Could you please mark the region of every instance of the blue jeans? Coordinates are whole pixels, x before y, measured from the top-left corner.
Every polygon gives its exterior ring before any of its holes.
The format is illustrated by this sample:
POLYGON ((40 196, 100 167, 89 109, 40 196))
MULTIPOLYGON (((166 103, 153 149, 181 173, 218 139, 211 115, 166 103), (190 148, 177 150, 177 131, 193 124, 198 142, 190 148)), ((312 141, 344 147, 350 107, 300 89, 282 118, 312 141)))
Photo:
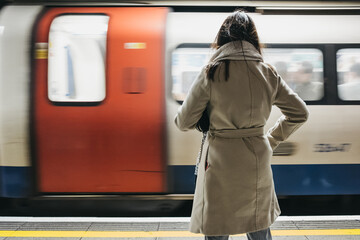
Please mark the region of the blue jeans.
MULTIPOLYGON (((249 240, 272 240, 271 231, 270 233, 270 228, 269 228, 255 232, 249 233, 246 234, 248 239, 249 240)), ((205 240, 228 240, 229 238, 229 236, 205 236, 205 240)))

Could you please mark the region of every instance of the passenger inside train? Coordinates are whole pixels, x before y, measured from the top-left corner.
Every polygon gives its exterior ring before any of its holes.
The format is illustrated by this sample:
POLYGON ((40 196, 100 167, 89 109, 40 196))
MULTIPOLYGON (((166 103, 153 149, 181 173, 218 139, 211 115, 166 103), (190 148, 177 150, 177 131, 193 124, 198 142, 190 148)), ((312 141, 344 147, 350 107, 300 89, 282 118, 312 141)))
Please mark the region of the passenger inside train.
POLYGON ((303 61, 300 65, 298 70, 294 73, 293 80, 294 87, 293 88, 294 90, 302 99, 307 100, 316 100, 320 99, 322 94, 323 84, 320 82, 315 82, 313 79, 313 66, 311 62, 307 61, 303 61))
POLYGON ((344 100, 359 100, 360 98, 360 63, 356 63, 351 66, 349 70, 346 74, 344 78, 344 83, 340 85, 339 85, 338 89, 340 97, 344 100))

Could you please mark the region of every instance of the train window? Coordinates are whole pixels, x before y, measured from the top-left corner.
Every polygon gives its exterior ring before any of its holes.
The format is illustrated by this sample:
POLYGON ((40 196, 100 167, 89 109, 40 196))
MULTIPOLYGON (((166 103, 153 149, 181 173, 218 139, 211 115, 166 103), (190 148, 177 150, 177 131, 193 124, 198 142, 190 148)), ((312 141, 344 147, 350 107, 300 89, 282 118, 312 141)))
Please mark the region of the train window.
MULTIPOLYGON (((277 71, 294 91, 304 100, 309 101, 316 101, 321 99, 324 95, 323 78, 323 54, 319 49, 311 48, 264 48, 263 53, 264 61, 269 63, 276 67, 277 71)), ((213 52, 208 48, 177 48, 172 55, 172 74, 173 84, 172 93, 176 101, 183 101, 185 98, 193 82, 199 73, 201 69, 209 60, 213 52)))
POLYGON ((338 88, 338 94, 340 99, 345 100, 360 100, 360 49, 342 49, 337 52, 336 56, 337 62, 338 88))
POLYGON ((172 93, 175 100, 180 101, 184 100, 192 84, 201 70, 203 66, 207 64, 211 56, 212 51, 208 48, 177 48, 172 54, 172 76, 173 84, 172 93))
POLYGON ((275 67, 280 75, 287 83, 303 100, 312 101, 320 100, 324 96, 323 63, 323 54, 319 49, 305 48, 265 48, 263 51, 264 61, 269 63, 275 67))
POLYGON ((83 14, 76 14, 72 15, 62 15, 57 17, 52 21, 49 34, 48 74, 48 96, 51 101, 56 102, 101 102, 105 97, 105 70, 106 40, 109 17, 105 15, 83 14))

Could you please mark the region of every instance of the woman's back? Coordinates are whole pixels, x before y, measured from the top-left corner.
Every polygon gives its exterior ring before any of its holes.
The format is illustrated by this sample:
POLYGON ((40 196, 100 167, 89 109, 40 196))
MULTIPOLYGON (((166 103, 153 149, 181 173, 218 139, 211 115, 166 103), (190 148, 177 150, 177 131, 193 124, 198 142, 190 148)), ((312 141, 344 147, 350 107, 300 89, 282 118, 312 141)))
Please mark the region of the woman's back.
POLYGON ((225 129, 234 129, 260 127, 264 126, 270 114, 274 97, 277 87, 277 79, 274 73, 267 64, 260 61, 253 61, 233 60, 229 62, 229 77, 226 82, 224 78, 225 74, 225 67, 219 67, 216 72, 214 81, 210 82, 211 93, 209 105, 210 123, 210 129, 214 130, 225 129))

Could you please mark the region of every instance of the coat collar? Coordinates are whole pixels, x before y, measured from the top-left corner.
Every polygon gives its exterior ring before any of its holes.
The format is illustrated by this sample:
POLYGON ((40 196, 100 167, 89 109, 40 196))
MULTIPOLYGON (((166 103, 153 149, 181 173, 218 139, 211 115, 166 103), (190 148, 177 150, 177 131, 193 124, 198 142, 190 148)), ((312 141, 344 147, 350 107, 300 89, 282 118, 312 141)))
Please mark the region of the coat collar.
POLYGON ((261 55, 254 46, 250 43, 246 41, 234 41, 226 44, 217 49, 213 56, 211 57, 210 62, 215 62, 225 60, 240 60, 259 61, 263 61, 263 59, 261 55))

